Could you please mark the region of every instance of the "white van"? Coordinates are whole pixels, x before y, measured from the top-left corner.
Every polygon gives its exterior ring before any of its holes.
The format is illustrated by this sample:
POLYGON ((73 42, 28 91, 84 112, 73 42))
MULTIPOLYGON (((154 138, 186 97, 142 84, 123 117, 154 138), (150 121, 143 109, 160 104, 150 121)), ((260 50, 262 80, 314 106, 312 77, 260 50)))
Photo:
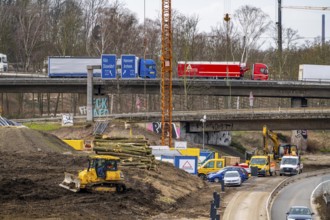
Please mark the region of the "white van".
POLYGON ((281 161, 280 168, 280 176, 285 175, 294 175, 302 173, 303 168, 303 164, 301 163, 300 158, 299 156, 283 156, 281 161))
POLYGON ((0 72, 7 72, 8 70, 8 68, 7 55, 3 54, 0 53, 0 72))

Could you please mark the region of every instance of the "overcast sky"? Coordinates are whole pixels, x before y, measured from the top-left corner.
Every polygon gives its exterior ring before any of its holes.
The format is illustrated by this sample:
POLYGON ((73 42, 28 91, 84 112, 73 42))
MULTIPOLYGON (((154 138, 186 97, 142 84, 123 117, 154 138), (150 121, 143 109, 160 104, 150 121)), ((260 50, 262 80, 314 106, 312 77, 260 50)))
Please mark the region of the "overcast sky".
MULTIPOLYGON (((243 5, 249 5, 257 7, 269 15, 272 21, 276 22, 278 18, 277 0, 172 0, 172 9, 174 9, 185 15, 198 15, 200 21, 198 27, 199 31, 210 32, 212 26, 215 26, 221 22, 225 13, 233 14, 236 9, 243 5)), ((329 10, 318 10, 296 9, 291 9, 283 8, 282 13, 282 23, 283 27, 290 28, 297 30, 299 35, 307 40, 313 40, 314 37, 321 36, 321 30, 322 14, 325 14, 325 22, 326 26, 325 33, 327 42, 330 38, 330 0, 282 0, 282 6, 301 6, 324 7, 329 7, 329 10)), ((137 15, 141 24, 143 21, 144 13, 146 18, 154 19, 161 15, 161 0, 119 0, 131 11, 137 15)))

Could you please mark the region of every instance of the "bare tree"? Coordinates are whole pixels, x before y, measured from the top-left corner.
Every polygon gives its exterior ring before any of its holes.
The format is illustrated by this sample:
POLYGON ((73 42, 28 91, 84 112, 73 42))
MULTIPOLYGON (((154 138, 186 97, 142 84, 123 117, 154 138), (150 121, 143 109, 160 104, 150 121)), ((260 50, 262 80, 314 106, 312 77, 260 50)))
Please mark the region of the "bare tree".
POLYGON ((92 38, 93 30, 97 30, 95 28, 97 24, 96 23, 96 19, 100 10, 101 9, 106 7, 107 5, 107 1, 105 0, 84 0, 83 3, 83 20, 84 18, 83 35, 84 35, 83 39, 85 46, 86 53, 90 55, 91 54, 90 45, 90 41, 92 38))
POLYGON ((97 54, 108 53, 118 54, 129 53, 138 54, 137 52, 141 51, 141 48, 136 45, 140 45, 143 38, 143 31, 138 25, 138 21, 136 17, 129 11, 122 7, 118 0, 109 6, 111 7, 100 9, 98 15, 96 19, 96 25, 93 31, 94 32, 93 37, 92 43, 94 50, 96 50, 97 54))
POLYGON ((269 16, 263 12, 260 8, 252 7, 254 6, 245 5, 236 10, 234 14, 234 26, 236 23, 243 39, 244 36, 244 41, 242 50, 241 61, 246 63, 249 57, 250 51, 253 49, 259 49, 263 45, 265 41, 260 39, 261 35, 265 33, 268 30, 271 23, 269 16))
POLYGON ((24 71, 28 71, 30 64, 32 54, 37 44, 41 39, 40 37, 44 23, 45 17, 45 13, 44 13, 46 5, 44 2, 40 1, 36 3, 30 3, 27 1, 23 1, 21 2, 17 2, 17 8, 16 15, 17 27, 15 37, 20 45, 19 50, 23 53, 22 59, 24 63, 24 71))

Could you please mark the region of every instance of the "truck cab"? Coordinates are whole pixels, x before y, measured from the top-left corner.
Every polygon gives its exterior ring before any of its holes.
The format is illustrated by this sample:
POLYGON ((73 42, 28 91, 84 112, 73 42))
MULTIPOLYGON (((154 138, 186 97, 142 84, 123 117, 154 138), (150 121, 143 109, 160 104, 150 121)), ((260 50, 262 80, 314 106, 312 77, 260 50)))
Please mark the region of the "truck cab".
POLYGON ((225 160, 223 159, 209 159, 201 165, 198 169, 198 176, 202 178, 202 179, 206 179, 208 173, 216 172, 224 168, 225 164, 225 160))
POLYGON ((0 72, 7 72, 8 70, 8 68, 7 55, 3 54, 0 53, 0 72))
POLYGON ((254 64, 253 64, 252 68, 251 79, 254 80, 268 80, 269 76, 268 68, 267 65, 266 65, 262 63, 256 63, 254 64))
POLYGON ((257 167, 258 169, 258 175, 267 176, 265 175, 273 176, 271 175, 275 174, 275 162, 271 160, 272 156, 268 155, 260 155, 256 156, 252 156, 250 162, 249 166, 252 173, 252 167, 257 167))
POLYGON ((149 59, 145 59, 141 58, 139 60, 138 69, 139 77, 144 78, 156 78, 157 76, 156 64, 154 60, 149 59))
POLYGON ((280 176, 285 175, 294 175, 302 173, 303 165, 300 160, 299 156, 283 156, 281 161, 280 168, 280 176))

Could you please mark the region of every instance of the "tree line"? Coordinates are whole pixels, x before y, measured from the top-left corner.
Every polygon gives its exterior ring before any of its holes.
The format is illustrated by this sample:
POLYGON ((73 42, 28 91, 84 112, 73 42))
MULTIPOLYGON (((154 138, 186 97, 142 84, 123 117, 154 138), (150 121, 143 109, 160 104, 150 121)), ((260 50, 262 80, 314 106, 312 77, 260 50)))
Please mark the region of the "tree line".
MULTIPOLYGON (((122 1, 118 0, 109 1, 105 0, 0 0, 0 53, 8 54, 8 61, 14 68, 30 72, 40 71, 43 67, 45 59, 49 56, 99 56, 103 54, 130 54, 153 59, 160 64, 161 48, 161 15, 154 19, 146 19, 141 24, 135 13, 127 9, 122 1)), ((174 66, 179 61, 239 61, 249 63, 261 62, 268 65, 271 79, 297 79, 298 69, 299 64, 330 64, 330 41, 326 41, 323 45, 320 37, 300 43, 301 38, 296 30, 289 27, 283 28, 283 53, 279 54, 277 48, 277 28, 268 15, 259 8, 248 5, 244 5, 234 12, 226 21, 219 16, 219 21, 217 25, 211 28, 211 32, 202 32, 198 30, 199 19, 198 15, 187 16, 174 9, 172 13, 173 57, 174 66)))

